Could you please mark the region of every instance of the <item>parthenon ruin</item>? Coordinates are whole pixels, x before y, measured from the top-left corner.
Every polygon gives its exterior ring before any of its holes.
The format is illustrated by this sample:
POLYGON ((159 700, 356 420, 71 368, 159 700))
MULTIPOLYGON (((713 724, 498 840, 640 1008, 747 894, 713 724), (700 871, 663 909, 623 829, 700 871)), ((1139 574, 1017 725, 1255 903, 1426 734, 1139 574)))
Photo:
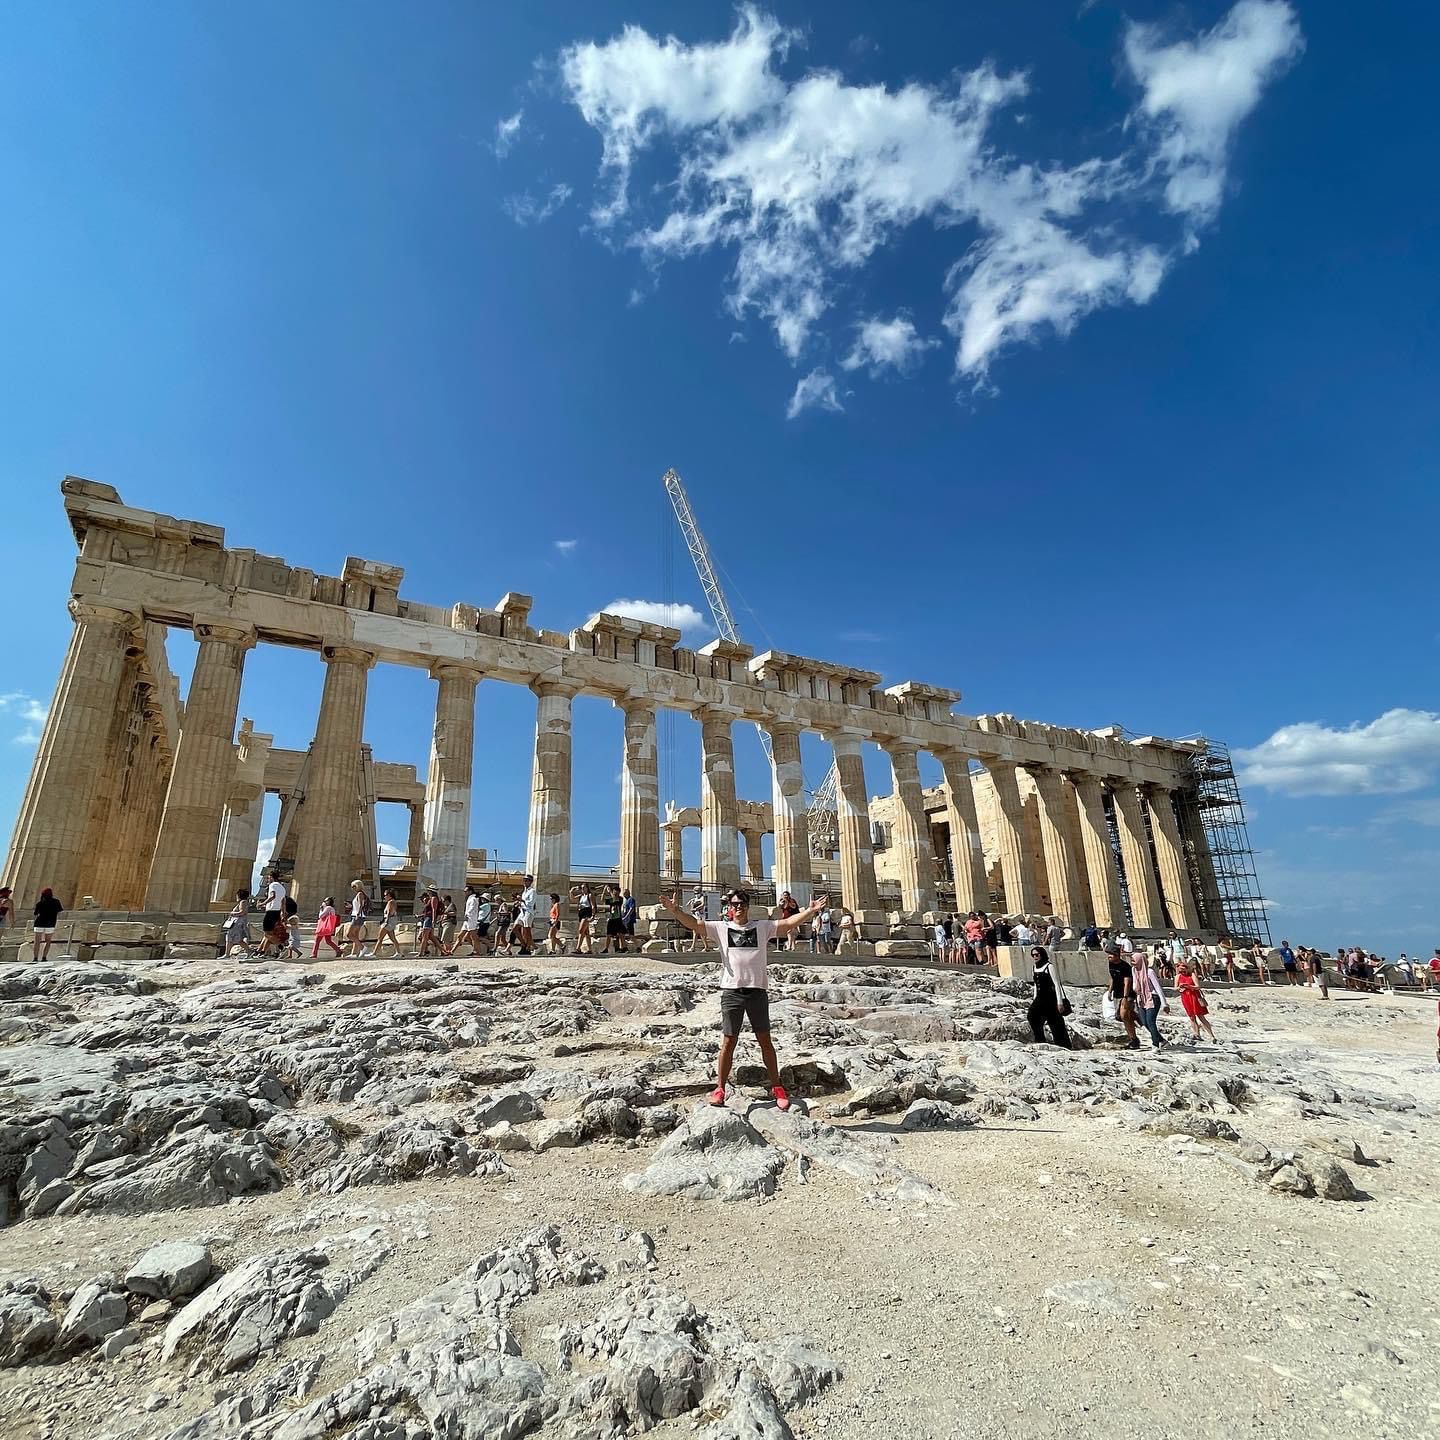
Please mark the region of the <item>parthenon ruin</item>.
POLYGON ((664 877, 679 878, 683 828, 700 828, 702 882, 709 888, 762 879, 805 900, 817 878, 854 911, 865 935, 878 939, 938 908, 1056 916, 1066 923, 1205 934, 1225 925, 1204 830, 1187 798, 1204 744, 953 713, 960 692, 909 680, 880 689, 880 675, 860 669, 719 640, 690 651, 677 630, 603 612, 568 634, 531 627, 531 597, 510 592, 489 610, 461 602, 446 609, 401 598, 402 569, 353 557, 332 577, 227 543, 222 528, 128 507, 109 486, 70 476, 60 487, 79 548, 70 604, 75 626, 6 860, 5 881, 24 899, 48 885, 69 903, 91 894, 102 908, 193 914, 223 903, 255 870, 264 793, 283 796, 279 845, 305 898, 346 893, 352 876, 376 873, 374 804, 388 800, 411 806, 411 850, 422 880, 457 894, 468 881, 475 691, 482 680, 530 687, 537 707, 526 864, 543 893, 571 883, 571 709, 577 694, 607 696, 624 714, 618 879, 643 905, 655 902, 664 877), (238 713, 245 655, 259 643, 317 651, 326 670, 313 743, 306 752, 279 750, 238 713), (424 668, 435 682, 435 715, 428 771, 373 760, 362 739, 369 670, 381 663, 424 668), (660 813, 656 714, 663 708, 690 712, 701 724, 700 806, 660 813), (833 746, 838 772, 836 855, 812 857, 799 740, 808 729, 833 746), (736 794, 732 728, 739 720, 761 725, 772 743, 772 794, 768 802, 743 802, 736 794), (193 677, 182 705, 164 654, 169 626, 191 630, 198 644, 193 677), (878 744, 891 762, 892 794, 868 798, 861 747, 878 744), (916 758, 925 751, 938 763, 944 784, 924 790, 916 758), (764 876, 760 836, 773 832, 774 864, 764 876))

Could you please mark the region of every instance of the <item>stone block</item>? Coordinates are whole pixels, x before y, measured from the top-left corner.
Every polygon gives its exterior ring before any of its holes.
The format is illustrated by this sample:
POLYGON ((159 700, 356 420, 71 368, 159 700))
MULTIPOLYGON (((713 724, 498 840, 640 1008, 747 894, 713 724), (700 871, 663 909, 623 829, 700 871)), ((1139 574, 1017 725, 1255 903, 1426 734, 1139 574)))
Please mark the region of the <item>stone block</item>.
POLYGON ((165 957, 169 959, 182 959, 193 960, 212 959, 216 958, 216 946, 212 944, 170 944, 165 951, 165 957))
POLYGON ((925 928, 918 924, 910 924, 895 924, 889 927, 888 939, 892 941, 919 942, 927 942, 929 937, 925 928))
POLYGON ((222 927, 219 923, 185 922, 174 921, 167 925, 165 935, 166 940, 172 945, 217 945, 221 937, 222 927))
MULTIPOLYGON (((1109 986, 1108 965, 1102 952, 1065 950, 1051 950, 1053 966, 1058 972, 1062 985, 1083 988, 1109 986)), ((1028 946, 1013 945, 997 947, 999 973, 1001 977, 1029 981, 1034 974, 1028 946)))
POLYGON ((923 941, 908 939, 890 939, 877 941, 874 947, 874 954, 879 958, 931 959, 931 950, 929 945, 923 941))
POLYGON ((158 927, 153 923, 141 921, 101 921, 98 926, 97 940, 103 945, 116 944, 137 944, 156 941, 158 937, 158 927))
POLYGON ((127 945, 111 944, 97 947, 96 957, 100 964, 127 965, 147 964, 156 957, 156 947, 152 945, 127 945))

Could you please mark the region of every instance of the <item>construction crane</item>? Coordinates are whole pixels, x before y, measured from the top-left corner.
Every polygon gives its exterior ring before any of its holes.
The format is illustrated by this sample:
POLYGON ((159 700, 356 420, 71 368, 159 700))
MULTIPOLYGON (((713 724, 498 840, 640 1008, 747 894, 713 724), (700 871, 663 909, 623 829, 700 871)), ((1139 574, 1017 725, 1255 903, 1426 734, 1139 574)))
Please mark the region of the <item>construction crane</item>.
MULTIPOLYGON (((663 481, 717 630, 723 639, 732 643, 740 643, 740 636, 710 555, 709 547, 700 528, 679 473, 672 468, 664 472, 663 481)), ((812 793, 808 829, 812 856, 823 857, 831 855, 838 845, 838 820, 836 809, 837 770, 833 763, 819 790, 812 793)), ((767 760, 773 766, 773 756, 769 734, 757 723, 755 727, 767 760)))

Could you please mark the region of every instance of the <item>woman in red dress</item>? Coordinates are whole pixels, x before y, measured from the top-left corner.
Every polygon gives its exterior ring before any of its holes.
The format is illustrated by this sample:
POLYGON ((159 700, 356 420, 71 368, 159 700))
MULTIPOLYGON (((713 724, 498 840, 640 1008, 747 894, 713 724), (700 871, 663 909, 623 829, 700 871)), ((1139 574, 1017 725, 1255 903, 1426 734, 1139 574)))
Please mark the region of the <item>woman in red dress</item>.
POLYGON ((1188 1019, 1193 1039, 1201 1039, 1201 1027, 1212 1042, 1216 1039, 1208 1018, 1208 1006, 1201 985, 1189 960, 1182 960, 1178 966, 1177 981, 1181 1003, 1188 1019))

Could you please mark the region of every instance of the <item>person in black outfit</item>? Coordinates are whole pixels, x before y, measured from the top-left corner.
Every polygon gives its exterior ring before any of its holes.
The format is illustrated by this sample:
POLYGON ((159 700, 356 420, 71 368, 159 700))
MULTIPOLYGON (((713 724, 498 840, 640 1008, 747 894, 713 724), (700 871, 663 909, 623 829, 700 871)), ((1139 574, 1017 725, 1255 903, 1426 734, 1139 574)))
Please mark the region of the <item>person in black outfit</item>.
POLYGON ((38 962, 48 958, 51 945, 54 939, 57 920, 64 907, 50 888, 45 887, 34 905, 33 932, 33 958, 38 962))
POLYGON ((1031 950, 1035 995, 1027 1012, 1027 1018, 1037 1044, 1045 1041, 1045 1025, 1049 1025, 1054 1045, 1064 1048, 1073 1048, 1060 1008, 1060 995, 1047 951, 1044 947, 1038 946, 1031 950))

